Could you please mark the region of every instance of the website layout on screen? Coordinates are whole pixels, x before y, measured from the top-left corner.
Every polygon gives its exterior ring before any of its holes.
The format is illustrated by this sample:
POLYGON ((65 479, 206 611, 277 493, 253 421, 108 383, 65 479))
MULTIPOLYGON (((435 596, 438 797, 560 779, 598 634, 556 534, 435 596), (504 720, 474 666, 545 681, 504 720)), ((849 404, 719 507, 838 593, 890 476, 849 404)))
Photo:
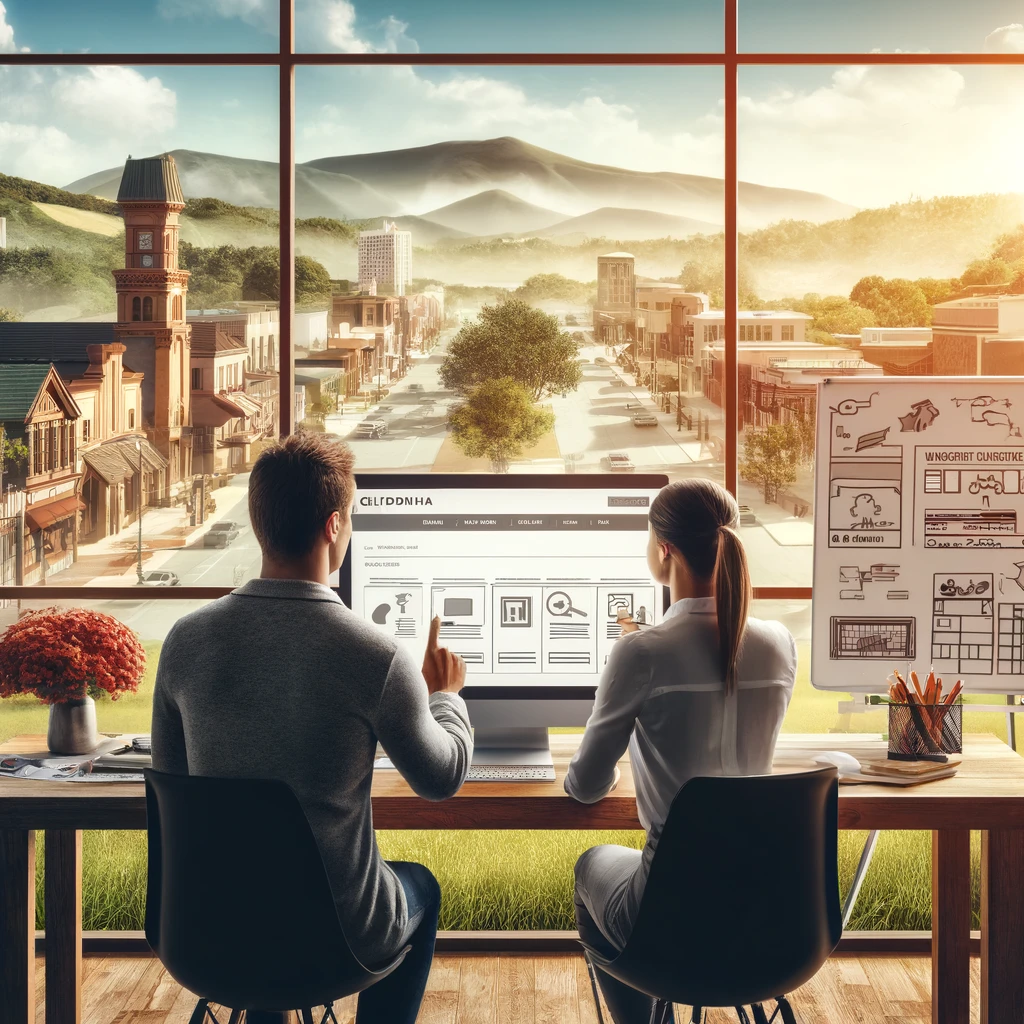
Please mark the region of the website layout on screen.
POLYGON ((411 491, 361 489, 355 499, 351 556, 352 609, 405 645, 417 660, 421 659, 431 617, 441 616, 440 642, 465 659, 472 685, 594 685, 620 633, 623 613, 638 622, 652 624, 662 619, 659 592, 646 565, 647 512, 655 492, 623 489, 444 489, 411 491))

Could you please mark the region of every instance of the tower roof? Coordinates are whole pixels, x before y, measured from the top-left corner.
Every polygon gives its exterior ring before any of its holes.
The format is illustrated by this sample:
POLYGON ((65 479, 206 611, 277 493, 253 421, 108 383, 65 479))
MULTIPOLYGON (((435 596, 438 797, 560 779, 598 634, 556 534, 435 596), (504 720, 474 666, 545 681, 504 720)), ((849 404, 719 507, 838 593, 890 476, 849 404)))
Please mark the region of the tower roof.
POLYGON ((117 198, 117 202, 146 201, 165 202, 185 205, 185 203, 174 159, 169 153, 162 156, 135 160, 129 157, 125 164, 117 198))

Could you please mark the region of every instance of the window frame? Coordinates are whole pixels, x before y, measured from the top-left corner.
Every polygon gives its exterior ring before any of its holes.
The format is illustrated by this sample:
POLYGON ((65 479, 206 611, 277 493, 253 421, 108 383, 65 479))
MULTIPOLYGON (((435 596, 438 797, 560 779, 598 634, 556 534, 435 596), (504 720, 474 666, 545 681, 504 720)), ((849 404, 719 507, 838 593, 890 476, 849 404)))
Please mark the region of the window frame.
MULTIPOLYGON (((738 78, 740 68, 763 66, 856 66, 969 65, 1024 66, 1024 54, 919 52, 915 53, 781 52, 739 51, 739 0, 723 0, 724 40, 723 51, 688 53, 296 53, 294 0, 279 0, 279 50, 256 53, 55 53, 36 52, 0 54, 0 66, 261 66, 279 69, 280 280, 280 326, 277 368, 279 372, 278 423, 281 437, 293 432, 294 404, 293 326, 294 322, 295 218, 295 68, 302 66, 663 66, 701 66, 722 68, 724 83, 724 321, 724 414, 726 441, 725 485, 735 496, 738 485, 738 193, 737 138, 738 78)), ((115 600, 126 596, 122 587, 46 587, 48 599, 115 600)), ((230 592, 231 588, 181 587, 167 593, 156 587, 147 593, 147 600, 210 599, 230 592)), ((754 600, 810 600, 811 587, 754 587, 754 600)), ((0 587, 0 600, 39 598, 37 586, 0 587)))

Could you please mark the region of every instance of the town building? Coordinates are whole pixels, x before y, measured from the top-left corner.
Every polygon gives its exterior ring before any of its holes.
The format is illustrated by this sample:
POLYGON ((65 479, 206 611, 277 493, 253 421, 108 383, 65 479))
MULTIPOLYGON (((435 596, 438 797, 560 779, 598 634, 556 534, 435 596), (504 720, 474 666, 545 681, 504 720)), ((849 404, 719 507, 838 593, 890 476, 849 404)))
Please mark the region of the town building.
POLYGON ((964 297, 937 304, 933 308, 932 341, 933 373, 943 376, 1000 375, 1019 375, 1024 367, 1024 294, 964 297))
MULTIPOLYGON (((859 337, 855 342, 865 361, 881 368, 886 375, 930 375, 934 372, 932 349, 932 329, 928 327, 867 327, 861 329, 859 337)), ((841 342, 846 338, 837 336, 837 340, 841 342)))
POLYGON ((395 223, 384 220, 381 230, 360 231, 358 243, 358 278, 360 291, 368 292, 387 287, 396 296, 403 296, 412 279, 412 235, 410 231, 399 230, 395 223))
POLYGON ((114 324, 98 322, 26 323, 0 323, 0 366, 53 366, 78 405, 75 446, 80 457, 78 493, 83 503, 77 539, 87 543, 118 533, 136 520, 139 503, 139 461, 142 457, 141 501, 144 507, 166 497, 169 488, 168 461, 145 435, 143 428, 143 375, 126 363, 126 346, 115 340, 114 324))
POLYGON ((596 340, 606 345, 615 345, 636 340, 636 289, 635 256, 626 252, 614 252, 597 257, 597 298, 593 312, 593 327, 596 340))
POLYGON ((333 294, 332 299, 330 330, 327 349, 347 347, 336 343, 347 338, 365 339, 371 332, 374 339, 374 353, 371 374, 376 386, 384 386, 404 375, 407 368, 407 357, 402 309, 402 301, 399 297, 361 294, 333 294))
POLYGON ((82 412, 52 363, 4 363, 0 365, 0 440, 17 442, 21 457, 0 458, 0 578, 5 584, 24 585, 45 582, 48 575, 68 567, 77 558, 77 518, 83 504, 79 496, 80 475, 77 447, 77 424, 82 412))

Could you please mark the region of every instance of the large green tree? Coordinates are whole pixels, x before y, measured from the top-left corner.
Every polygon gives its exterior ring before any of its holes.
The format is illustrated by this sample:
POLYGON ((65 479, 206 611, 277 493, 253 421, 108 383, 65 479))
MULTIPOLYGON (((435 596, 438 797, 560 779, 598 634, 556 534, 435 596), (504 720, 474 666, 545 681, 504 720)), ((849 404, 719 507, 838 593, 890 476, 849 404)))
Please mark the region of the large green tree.
POLYGON ((15 322, 22 319, 21 314, 14 310, 4 307, 0 307, 0 322, 15 322))
POLYGON ((744 479, 759 486, 763 493, 765 502, 769 504, 776 502, 780 487, 796 480, 796 466, 801 456, 801 445, 798 432, 786 425, 772 424, 762 428, 747 428, 744 439, 744 450, 739 470, 744 479))
POLYGON ((879 326, 896 327, 927 326, 931 324, 932 311, 924 292, 914 281, 898 278, 886 279, 876 274, 860 279, 850 293, 850 301, 873 312, 879 326))
POLYGON ((534 402, 548 394, 568 392, 577 389, 583 374, 577 360, 577 348, 569 333, 561 331, 556 317, 548 315, 518 299, 510 299, 497 305, 483 307, 476 321, 464 327, 451 342, 439 372, 441 383, 448 390, 468 396, 486 381, 508 378, 522 386, 534 402))
POLYGON ((496 470, 506 472, 510 461, 522 456, 525 449, 534 445, 554 425, 554 416, 550 411, 536 408, 529 390, 512 378, 507 376, 483 381, 468 394, 464 402, 454 408, 450 415, 454 442, 468 457, 488 457, 496 470))
POLYGON ((557 273, 539 273, 528 278, 514 291, 514 297, 527 302, 535 302, 547 300, 558 300, 580 305, 593 305, 596 295, 596 282, 584 283, 557 273))

